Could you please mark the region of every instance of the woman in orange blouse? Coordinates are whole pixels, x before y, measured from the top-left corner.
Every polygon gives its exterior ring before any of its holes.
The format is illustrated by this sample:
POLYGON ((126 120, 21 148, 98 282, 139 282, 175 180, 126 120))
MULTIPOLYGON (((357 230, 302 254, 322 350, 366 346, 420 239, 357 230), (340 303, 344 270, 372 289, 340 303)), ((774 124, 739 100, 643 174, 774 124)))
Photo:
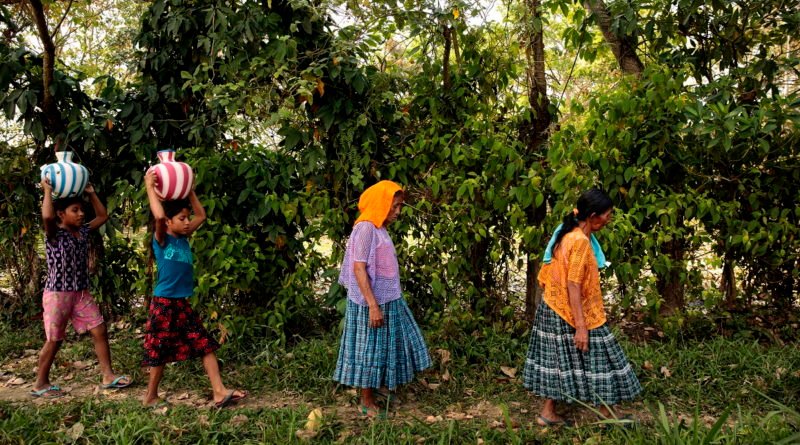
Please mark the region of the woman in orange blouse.
POLYGON ((601 415, 607 418, 613 417, 608 407, 635 398, 641 391, 641 386, 620 346, 607 326, 600 285, 599 269, 606 266, 604 254, 593 234, 603 228, 612 219, 613 203, 605 193, 597 189, 591 189, 581 195, 574 210, 564 218, 563 222, 556 230, 545 255, 545 264, 537 277, 544 290, 543 303, 539 305, 532 330, 523 377, 524 387, 546 399, 537 421, 542 426, 569 423, 555 411, 555 401, 591 403, 598 406, 601 415))

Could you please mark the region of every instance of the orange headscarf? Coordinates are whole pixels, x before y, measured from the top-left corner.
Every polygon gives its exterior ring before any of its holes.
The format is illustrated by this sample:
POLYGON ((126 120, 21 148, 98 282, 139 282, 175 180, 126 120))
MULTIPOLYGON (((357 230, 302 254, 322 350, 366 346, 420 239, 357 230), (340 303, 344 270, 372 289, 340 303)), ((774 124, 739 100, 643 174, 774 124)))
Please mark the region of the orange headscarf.
POLYGON ((402 187, 397 183, 387 180, 383 180, 366 189, 360 196, 358 206, 360 215, 354 224, 364 221, 372 222, 377 228, 381 227, 385 221, 391 208, 394 196, 397 191, 402 191, 402 187))

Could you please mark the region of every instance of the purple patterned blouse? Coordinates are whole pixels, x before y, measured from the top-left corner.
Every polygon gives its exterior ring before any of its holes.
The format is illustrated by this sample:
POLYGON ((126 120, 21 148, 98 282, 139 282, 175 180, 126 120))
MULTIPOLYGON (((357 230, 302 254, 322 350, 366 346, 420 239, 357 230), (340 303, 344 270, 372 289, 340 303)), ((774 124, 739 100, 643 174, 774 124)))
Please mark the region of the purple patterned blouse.
POLYGON ((355 303, 363 306, 368 305, 358 286, 354 271, 354 262, 363 262, 367 264, 366 268, 372 291, 378 304, 384 304, 402 297, 399 275, 399 267, 394 245, 385 227, 377 228, 370 222, 364 221, 355 225, 348 242, 339 277, 339 283, 346 287, 349 299, 355 303))

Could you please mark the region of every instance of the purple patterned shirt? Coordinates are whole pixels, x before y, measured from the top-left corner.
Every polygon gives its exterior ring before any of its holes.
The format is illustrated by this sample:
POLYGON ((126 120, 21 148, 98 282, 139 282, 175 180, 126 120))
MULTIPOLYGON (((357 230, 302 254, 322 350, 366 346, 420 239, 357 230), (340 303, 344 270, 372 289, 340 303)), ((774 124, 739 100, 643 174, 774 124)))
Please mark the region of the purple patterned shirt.
POLYGON ((88 240, 89 228, 86 224, 79 229, 80 237, 73 236, 71 232, 59 227, 53 239, 46 239, 46 257, 48 269, 45 291, 81 291, 89 288, 88 260, 88 240))
POLYGON ((346 287, 349 299, 355 303, 363 306, 367 305, 366 301, 359 288, 354 271, 354 262, 363 262, 367 264, 366 269, 372 291, 378 304, 384 304, 402 297, 399 275, 399 267, 394 245, 385 228, 377 228, 370 222, 364 221, 359 223, 354 227, 347 245, 344 259, 341 268, 339 279, 339 283, 346 287))

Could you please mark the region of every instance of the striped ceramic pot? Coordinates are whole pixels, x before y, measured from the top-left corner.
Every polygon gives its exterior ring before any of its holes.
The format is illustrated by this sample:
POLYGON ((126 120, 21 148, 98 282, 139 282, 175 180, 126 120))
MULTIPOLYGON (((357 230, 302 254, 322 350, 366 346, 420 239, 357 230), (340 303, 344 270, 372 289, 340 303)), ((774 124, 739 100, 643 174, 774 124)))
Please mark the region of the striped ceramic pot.
POLYGON ((148 171, 153 170, 156 176, 155 186, 155 190, 159 197, 164 200, 170 200, 183 199, 187 197, 192 189, 194 181, 194 174, 190 166, 186 163, 175 161, 175 150, 162 150, 157 153, 160 163, 151 167, 148 171))
POLYGON ((49 180, 53 190, 53 198, 57 199, 78 196, 82 194, 88 182, 89 176, 88 170, 82 165, 72 162, 73 151, 56 151, 57 162, 50 164, 41 167, 41 177, 49 180))

